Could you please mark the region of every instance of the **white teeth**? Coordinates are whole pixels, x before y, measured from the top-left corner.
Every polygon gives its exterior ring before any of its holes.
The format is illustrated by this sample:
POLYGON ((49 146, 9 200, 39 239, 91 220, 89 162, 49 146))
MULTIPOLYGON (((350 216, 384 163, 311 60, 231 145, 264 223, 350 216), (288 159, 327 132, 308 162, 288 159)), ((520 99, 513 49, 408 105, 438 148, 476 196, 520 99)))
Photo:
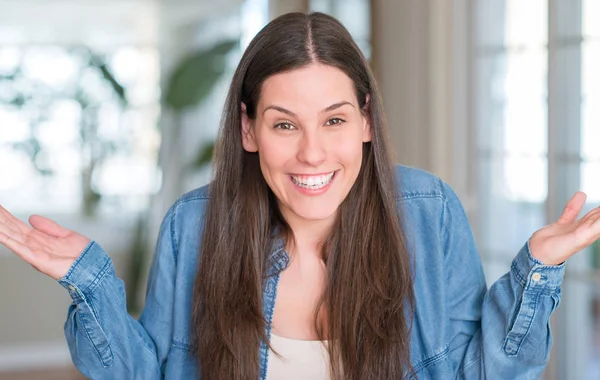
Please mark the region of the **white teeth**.
POLYGON ((333 178, 335 172, 326 175, 316 176, 291 176, 292 180, 297 186, 309 189, 317 189, 322 188, 329 184, 333 178))

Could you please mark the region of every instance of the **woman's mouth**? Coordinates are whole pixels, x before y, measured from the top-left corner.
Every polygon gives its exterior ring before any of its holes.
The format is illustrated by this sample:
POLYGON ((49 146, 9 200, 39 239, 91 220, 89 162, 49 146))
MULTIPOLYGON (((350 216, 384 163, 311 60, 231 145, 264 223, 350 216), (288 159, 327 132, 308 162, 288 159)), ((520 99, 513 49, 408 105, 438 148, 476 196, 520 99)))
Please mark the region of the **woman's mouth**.
POLYGON ((291 179, 294 184, 299 187, 310 190, 318 190, 324 188, 331 183, 337 172, 338 171, 334 171, 329 173, 318 175, 291 175, 291 179))

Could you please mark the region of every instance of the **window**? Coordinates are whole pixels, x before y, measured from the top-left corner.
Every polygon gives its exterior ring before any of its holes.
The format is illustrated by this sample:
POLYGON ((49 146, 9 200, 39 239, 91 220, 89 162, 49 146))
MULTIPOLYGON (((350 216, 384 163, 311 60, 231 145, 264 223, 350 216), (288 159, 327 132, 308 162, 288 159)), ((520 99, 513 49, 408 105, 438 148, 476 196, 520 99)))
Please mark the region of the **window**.
MULTIPOLYGON (((158 119, 160 112, 160 72, 158 47, 154 44, 118 35, 105 34, 101 44, 91 38, 89 45, 85 40, 75 41, 74 33, 66 31, 40 40, 35 31, 61 29, 61 24, 49 15, 38 28, 16 23, 31 20, 18 15, 32 10, 32 18, 41 16, 40 5, 23 3, 8 6, 14 17, 3 21, 3 37, 0 41, 0 179, 0 201, 15 213, 69 214, 105 212, 139 211, 148 204, 149 195, 159 190, 160 174, 156 164, 160 138, 158 119)), ((96 11, 99 16, 81 34, 100 29, 119 30, 113 25, 105 25, 105 21, 120 20, 112 14, 105 14, 109 7, 91 3, 79 10, 83 19, 96 11)), ((73 7, 74 3, 54 3, 55 7, 73 7)), ((52 9, 58 14, 63 12, 59 9, 52 9)))
MULTIPOLYGON (((558 218, 566 202, 575 191, 582 189, 588 194, 588 209, 600 203, 600 151, 596 148, 600 140, 600 77, 597 69, 600 65, 600 30, 596 19, 600 13, 600 0, 564 1, 532 0, 486 0, 473 2, 473 56, 475 69, 472 103, 474 128, 476 133, 477 188, 480 222, 475 230, 490 284, 508 270, 512 259, 534 231, 558 218)), ((591 379, 600 377, 600 298, 600 249, 597 245, 580 253, 570 260, 563 286, 563 299, 553 321, 555 337, 554 355, 547 372, 547 379, 591 379)))

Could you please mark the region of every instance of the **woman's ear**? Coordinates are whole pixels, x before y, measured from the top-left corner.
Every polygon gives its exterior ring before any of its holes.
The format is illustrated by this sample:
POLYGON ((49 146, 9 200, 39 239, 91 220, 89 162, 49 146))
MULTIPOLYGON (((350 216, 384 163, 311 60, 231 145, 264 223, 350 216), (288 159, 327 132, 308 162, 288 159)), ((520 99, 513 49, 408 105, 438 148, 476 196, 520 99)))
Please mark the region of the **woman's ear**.
POLYGON ((362 142, 370 142, 372 138, 372 126, 371 119, 370 94, 367 93, 365 103, 362 110, 363 120, 363 131, 362 142))
POLYGON ((242 101, 241 106, 241 118, 242 140, 242 144, 244 149, 248 152, 253 153, 258 151, 258 147, 256 143, 254 133, 254 129, 252 124, 252 120, 248 116, 246 106, 242 101))

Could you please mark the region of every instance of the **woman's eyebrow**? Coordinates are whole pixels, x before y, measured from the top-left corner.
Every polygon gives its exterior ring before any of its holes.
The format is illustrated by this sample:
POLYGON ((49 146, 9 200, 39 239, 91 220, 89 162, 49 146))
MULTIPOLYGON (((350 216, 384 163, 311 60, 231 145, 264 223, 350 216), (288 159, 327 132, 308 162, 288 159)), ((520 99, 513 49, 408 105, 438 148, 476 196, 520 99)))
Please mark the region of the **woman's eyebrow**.
MULTIPOLYGON (((295 116, 297 115, 293 112, 280 106, 275 105, 271 105, 267 107, 266 107, 264 111, 263 112, 263 116, 267 110, 272 109, 286 114, 290 116, 295 116)), ((335 103, 327 107, 320 112, 320 113, 324 113, 332 111, 344 105, 349 105, 353 107, 354 107, 354 105, 347 101, 340 101, 342 102, 335 103)))
POLYGON ((329 112, 341 107, 341 106, 346 105, 346 104, 351 106, 354 107, 354 105, 347 101, 343 101, 333 104, 321 111, 321 113, 324 113, 329 112))
POLYGON ((270 109, 276 110, 280 112, 284 113, 290 116, 295 116, 297 115, 293 112, 282 107, 275 105, 271 105, 267 107, 266 107, 264 111, 263 112, 263 116, 265 112, 270 109))

